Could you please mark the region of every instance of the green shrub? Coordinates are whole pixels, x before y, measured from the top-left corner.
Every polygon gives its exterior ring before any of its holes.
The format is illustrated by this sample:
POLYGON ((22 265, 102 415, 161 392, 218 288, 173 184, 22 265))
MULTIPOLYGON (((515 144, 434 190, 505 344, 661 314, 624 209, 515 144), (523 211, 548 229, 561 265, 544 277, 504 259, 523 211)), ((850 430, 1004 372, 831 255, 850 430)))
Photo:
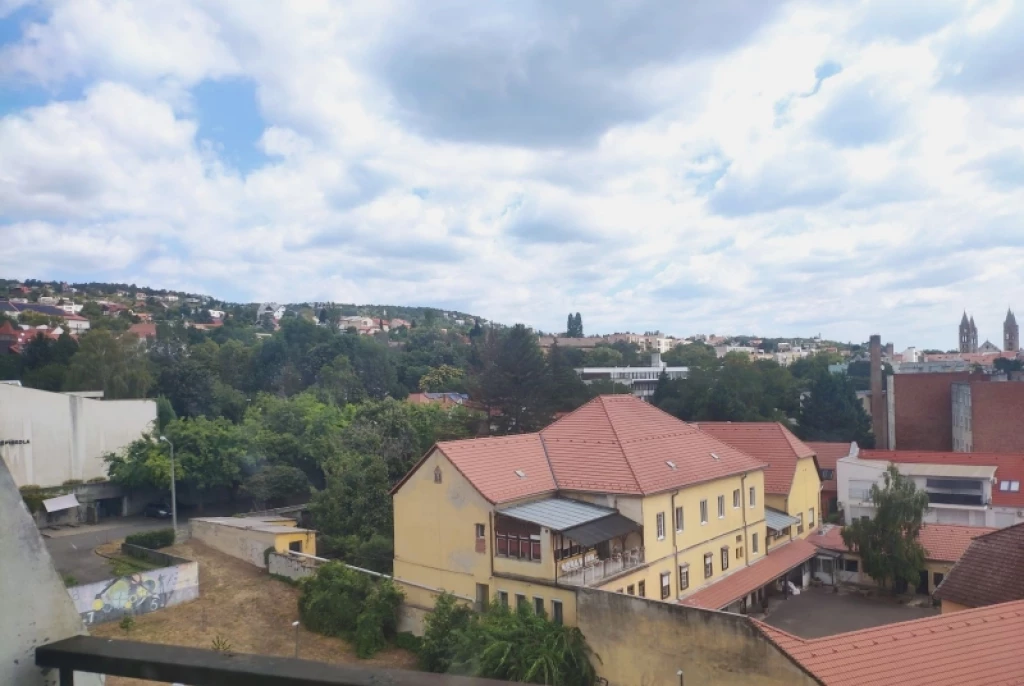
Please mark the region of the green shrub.
POLYGON ((48 497, 43 488, 37 485, 26 485, 19 488, 23 499, 30 512, 34 514, 42 508, 42 502, 48 497))
POLYGON ((72 575, 68 574, 63 576, 63 581, 66 587, 72 587, 77 585, 77 579, 72 575))
POLYGON ((92 484, 108 482, 108 478, 103 476, 99 476, 88 479, 86 483, 92 484))
POLYGON ((400 632, 396 634, 393 642, 396 647, 418 654, 421 650, 424 640, 410 632, 400 632))
POLYGON ((359 657, 370 657, 386 645, 397 633, 398 610, 404 597, 390 580, 373 581, 369 576, 349 569, 336 561, 319 566, 315 575, 300 581, 299 612, 303 625, 312 631, 326 635, 342 637, 354 642, 359 657))
POLYGON ((131 534, 124 539, 126 543, 150 549, 157 549, 173 545, 175 541, 175 534, 173 529, 167 528, 131 534))
POLYGON ((119 623, 119 627, 127 634, 128 634, 134 629, 135 625, 135 618, 130 614, 126 614, 128 615, 123 616, 119 623))
POLYGON ((62 482, 62 486, 68 487, 80 485, 85 482, 81 479, 69 479, 62 482))
POLYGON ((457 600, 454 596, 446 592, 437 598, 433 612, 426 617, 424 634, 418 654, 420 667, 426 671, 441 673, 449 672, 458 647, 459 642, 462 638, 461 634, 469 625, 473 615, 470 608, 457 600))

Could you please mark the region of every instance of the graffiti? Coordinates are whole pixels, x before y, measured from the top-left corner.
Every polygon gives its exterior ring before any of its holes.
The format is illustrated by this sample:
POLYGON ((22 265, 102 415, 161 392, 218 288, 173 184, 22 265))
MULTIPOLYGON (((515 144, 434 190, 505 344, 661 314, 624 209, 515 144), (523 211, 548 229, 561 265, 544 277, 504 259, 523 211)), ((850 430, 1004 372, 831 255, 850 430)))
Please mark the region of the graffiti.
POLYGON ((181 565, 136 573, 96 583, 73 587, 68 589, 76 608, 86 626, 118 620, 127 615, 146 614, 163 608, 192 600, 198 597, 198 574, 195 562, 181 565))

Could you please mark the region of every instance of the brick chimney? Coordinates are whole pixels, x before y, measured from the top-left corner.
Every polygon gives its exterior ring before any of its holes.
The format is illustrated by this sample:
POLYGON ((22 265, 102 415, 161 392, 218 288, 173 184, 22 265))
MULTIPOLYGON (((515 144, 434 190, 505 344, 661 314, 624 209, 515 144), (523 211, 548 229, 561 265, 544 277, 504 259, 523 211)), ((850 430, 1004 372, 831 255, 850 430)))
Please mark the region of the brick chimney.
POLYGON ((882 387, 882 351, 880 334, 870 335, 869 343, 870 365, 870 400, 872 427, 875 438, 876 448, 885 448, 887 444, 886 425, 886 407, 882 387))

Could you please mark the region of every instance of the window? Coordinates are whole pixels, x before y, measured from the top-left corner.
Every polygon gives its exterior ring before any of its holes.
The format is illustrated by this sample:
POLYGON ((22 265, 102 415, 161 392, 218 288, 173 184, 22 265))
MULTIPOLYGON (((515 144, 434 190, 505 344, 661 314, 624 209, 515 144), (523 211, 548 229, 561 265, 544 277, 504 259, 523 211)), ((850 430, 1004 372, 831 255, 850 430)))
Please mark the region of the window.
POLYGON ((1013 492, 1019 492, 1020 490, 1020 481, 1011 481, 1010 484, 1010 491, 1013 492))
POLYGON ((476 607, 477 611, 482 611, 486 607, 490 600, 489 589, 489 585, 476 583, 476 607))
POLYGON ((558 600, 552 600, 552 615, 554 623, 560 625, 563 623, 563 611, 562 602, 558 600))
MULTIPOLYGON (((497 515, 495 521, 495 548, 497 556, 520 559, 526 561, 541 562, 540 526, 497 515)), ((477 525, 478 534, 482 525, 477 525)))
POLYGON ((704 556, 704 574, 705 578, 710 578, 713 574, 713 557, 712 553, 706 553, 704 556))
POLYGON ((741 508, 741 493, 740 489, 734 489, 733 494, 733 508, 741 508))
POLYGON ((859 561, 855 559, 848 559, 848 558, 844 560, 844 572, 850 572, 855 573, 859 571, 859 561))
POLYGON ((718 518, 725 518, 725 495, 719 495, 717 500, 718 510, 718 518))
POLYGON ((679 590, 683 591, 687 589, 689 585, 689 565, 680 565, 679 568, 679 590))
POLYGON ((486 529, 484 524, 477 523, 475 526, 475 551, 478 553, 486 553, 486 529))
POLYGON ((667 599, 670 594, 670 572, 664 572, 660 574, 661 590, 661 599, 667 599))
POLYGON ((504 591, 498 591, 498 600, 500 605, 507 608, 509 605, 509 599, 508 592, 504 591))
POLYGON ((476 523, 475 526, 475 533, 477 538, 485 538, 485 524, 476 523))
POLYGON ((1010 482, 1006 480, 1002 480, 1004 481, 1000 481, 999 490, 1002 491, 1009 491, 1010 486, 1010 482))
POLYGON ((936 589, 941 584, 944 578, 944 574, 936 572, 933 575, 933 585, 936 589))
POLYGON ((646 597, 645 581, 642 580, 637 583, 639 597, 646 597))
POLYGON ((749 507, 751 508, 755 507, 756 503, 756 492, 755 487, 751 486, 749 489, 749 507))
POLYGON ((442 472, 440 466, 436 467, 433 474, 434 478, 434 484, 442 484, 442 472))
POLYGON ((811 530, 816 526, 815 508, 811 507, 813 508, 809 508, 808 517, 808 525, 811 530))
POLYGON ((796 516, 798 521, 797 524, 797 534, 802 534, 804 530, 803 513, 797 513, 796 516))
POLYGON ((540 597, 534 597, 534 609, 535 613, 539 616, 545 616, 545 603, 544 598, 540 597))
POLYGON ((701 524, 706 524, 708 521, 708 512, 707 499, 700 501, 700 514, 701 524))
POLYGON ((751 544, 752 552, 757 553, 759 552, 758 539, 758 533, 754 532, 751 538, 751 544))
POLYGON ((290 551, 297 552, 302 552, 302 541, 291 541, 288 546, 290 551))
POLYGON ((675 528, 677 532, 683 531, 684 527, 684 520, 683 507, 675 507, 675 528))
POLYGON ((527 597, 523 594, 516 594, 516 607, 518 608, 527 606, 527 597))
POLYGON ((727 570, 729 565, 729 550, 728 546, 723 546, 721 549, 721 566, 723 571, 727 570))
POLYGON ((819 474, 820 480, 825 481, 830 480, 834 478, 834 469, 821 469, 819 474))
POLYGON ((743 557, 743 548, 738 546, 735 550, 735 555, 736 559, 742 559, 743 557))
POLYGON ((630 596, 635 595, 635 585, 628 585, 626 590, 627 594, 632 595, 630 596))
POLYGON ((657 536, 658 540, 663 540, 665 537, 665 522, 664 513, 659 512, 656 516, 656 522, 657 536))

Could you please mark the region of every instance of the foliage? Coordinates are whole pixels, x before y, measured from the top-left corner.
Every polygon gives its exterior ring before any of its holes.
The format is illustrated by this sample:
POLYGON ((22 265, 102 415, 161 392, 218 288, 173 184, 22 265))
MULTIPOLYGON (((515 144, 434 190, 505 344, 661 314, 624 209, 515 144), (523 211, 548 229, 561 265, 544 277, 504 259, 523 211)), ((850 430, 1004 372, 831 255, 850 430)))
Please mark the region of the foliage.
POLYGON ((310 485, 307 476, 300 469, 285 465, 270 465, 262 468, 244 482, 243 489, 253 500, 258 509, 282 506, 294 500, 307 498, 310 491, 310 485))
POLYGON ((536 338, 531 331, 520 323, 505 331, 490 330, 480 342, 477 351, 478 367, 477 394, 498 428, 498 432, 506 434, 536 431, 550 423, 553 413, 550 376, 536 338))
POLYGON ((159 432, 162 432, 170 422, 177 419, 177 415, 170 401, 164 396, 160 396, 156 399, 157 419, 157 428, 159 432))
POLYGON ((315 493, 310 503, 310 511, 320 536, 320 545, 325 553, 341 554, 352 549, 352 541, 341 540, 347 536, 354 536, 360 541, 369 539, 375 535, 390 537, 393 526, 393 516, 387 468, 383 461, 371 455, 347 454, 327 466, 326 489, 315 493))
POLYGON ((418 385, 420 391, 429 392, 435 392, 456 391, 461 387, 464 374, 462 370, 446 364, 443 364, 438 367, 431 367, 428 372, 420 378, 418 385))
POLYGON ((1007 373, 1024 370, 1024 361, 1017 359, 998 358, 994 360, 993 365, 996 371, 1009 374, 1007 373))
POLYGON ((141 398, 145 396, 153 381, 148 362, 138 343, 138 339, 132 335, 113 336, 108 330, 90 330, 80 338, 78 350, 71 359, 66 381, 69 390, 103 390, 105 399, 141 398))
POLYGON ((438 595, 433 611, 425 618, 425 629, 418 655, 420 668, 428 672, 443 673, 450 672, 463 634, 470 626, 473 615, 472 609, 455 598, 452 594, 446 592, 438 595))
POLYGON ((589 686, 595 682, 596 673, 592 660, 600 658, 592 652, 579 628, 559 625, 549 621, 542 615, 536 615, 527 604, 513 610, 493 603, 481 614, 472 616, 466 628, 455 630, 455 646, 450 655, 451 672, 473 676, 528 683, 547 684, 558 686, 589 686))
POLYGON ((146 531, 128 535, 125 539, 125 543, 153 550, 159 549, 173 545, 175 541, 175 531, 171 528, 161 529, 146 531))
POLYGON ((398 612, 404 596, 388 579, 374 581, 368 576, 349 569, 340 563, 332 562, 320 566, 312 577, 304 579, 300 584, 299 612, 302 622, 309 630, 330 636, 337 636, 355 641, 357 653, 360 657, 371 657, 396 635, 398 612))
POLYGON ((45 491, 41 486, 35 485, 27 485, 19 488, 19 491, 29 511, 34 514, 40 511, 42 507, 42 501, 52 496, 45 491))
POLYGON ((571 312, 568 316, 567 321, 566 337, 573 338, 583 338, 584 336, 582 320, 580 313, 578 311, 574 316, 571 312))
POLYGON ((78 585, 77 578, 70 574, 65 574, 62 578, 65 587, 72 587, 78 585))
POLYGON ((811 395, 804 402, 800 410, 798 432, 801 438, 808 440, 843 442, 856 441, 861 447, 873 447, 875 438, 871 432, 871 420, 858 399, 850 378, 842 374, 832 374, 825 371, 817 374, 812 381, 809 390, 811 395))
POLYGON ((225 637, 219 634, 217 634, 212 641, 211 645, 211 649, 217 652, 224 653, 229 653, 232 648, 230 641, 225 637))
POLYGON ((618 367, 623 366, 623 354, 619 350, 608 345, 600 345, 591 350, 586 352, 585 365, 592 367, 618 367))
POLYGON ((864 570, 884 588, 905 583, 916 584, 925 562, 925 551, 918 539, 928 501, 927 493, 918 490, 912 480, 902 475, 894 465, 890 465, 883 475, 884 487, 872 484, 871 499, 875 507, 875 515, 871 520, 856 519, 841 532, 844 542, 861 557, 864 570))
POLYGON ((85 482, 81 479, 69 479, 64 481, 61 485, 64 487, 71 487, 83 484, 85 482))
POLYGON ((127 614, 120 620, 119 625, 120 629, 126 634, 130 634, 130 633, 134 628, 136 623, 134 618, 131 614, 127 614))

